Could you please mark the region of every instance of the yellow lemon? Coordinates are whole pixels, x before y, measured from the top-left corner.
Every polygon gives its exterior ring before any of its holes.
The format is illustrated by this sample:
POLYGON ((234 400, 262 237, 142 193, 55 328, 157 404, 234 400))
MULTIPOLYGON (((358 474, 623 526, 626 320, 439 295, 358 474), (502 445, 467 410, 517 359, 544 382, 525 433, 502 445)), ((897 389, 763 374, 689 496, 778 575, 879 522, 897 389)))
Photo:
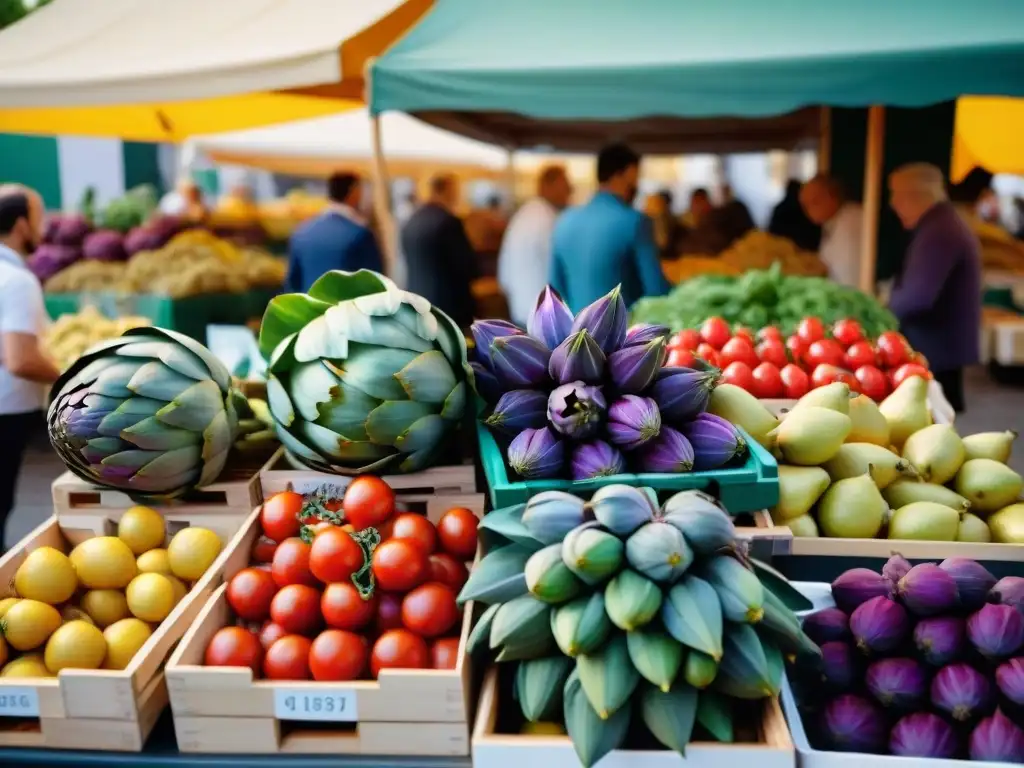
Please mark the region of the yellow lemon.
POLYGON ((135 506, 128 509, 122 516, 118 524, 117 535, 131 550, 134 554, 139 555, 163 545, 166 533, 164 518, 155 510, 142 506, 135 506))
POLYGON ((133 615, 142 620, 157 623, 161 622, 171 611, 175 604, 175 594, 174 587, 168 578, 161 574, 146 573, 138 576, 127 586, 126 596, 129 609, 133 615))
POLYGON ((135 557, 128 545, 116 537, 105 536, 88 539, 74 548, 69 557, 82 585, 90 589, 123 589, 135 576, 137 572, 135 557))
POLYGON ((162 548, 156 548, 148 551, 140 555, 137 560, 137 568, 140 573, 145 573, 149 572, 154 573, 171 574, 170 561, 168 555, 167 550, 162 548))
POLYGON ((191 526, 180 531, 172 538, 168 547, 168 553, 172 574, 185 581, 195 581, 201 578, 220 553, 223 544, 215 532, 206 529, 191 526))
POLYGON ((15 597, 7 597, 0 600, 0 618, 3 618, 11 607, 19 601, 19 598, 15 597))
POLYGON ((66 605, 61 610, 61 614, 63 623, 79 620, 95 625, 94 621, 84 610, 72 605, 66 605))
POLYGON ((111 625, 102 632, 107 645, 107 653, 103 668, 117 670, 125 669, 139 650, 153 633, 148 624, 138 618, 125 618, 111 625))
POLYGON ((174 602, 176 606, 188 593, 188 588, 184 582, 172 575, 161 574, 170 581, 174 589, 174 602))
POLYGON ((29 599, 22 599, 9 609, 4 617, 4 636, 8 644, 16 650, 23 651, 34 649, 44 644, 62 623, 61 613, 49 604, 29 599))
POLYGON ((36 600, 54 605, 62 603, 71 598, 78 586, 78 582, 75 571, 69 558, 62 552, 52 547, 41 547, 30 552, 15 573, 14 584, 15 590, 21 597, 36 600))
POLYGON ((23 655, 10 661, 0 669, 0 678, 26 678, 49 677, 53 676, 46 667, 42 655, 37 653, 23 655))
POLYGON ((58 629, 52 634, 47 642, 44 653, 44 660, 46 667, 51 673, 56 674, 61 670, 70 668, 85 669, 99 669, 103 663, 108 648, 102 632, 92 624, 82 621, 71 621, 58 629))
POLYGON ((93 620, 101 628, 106 627, 130 615, 126 597, 121 591, 112 589, 89 590, 81 599, 80 606, 93 620))

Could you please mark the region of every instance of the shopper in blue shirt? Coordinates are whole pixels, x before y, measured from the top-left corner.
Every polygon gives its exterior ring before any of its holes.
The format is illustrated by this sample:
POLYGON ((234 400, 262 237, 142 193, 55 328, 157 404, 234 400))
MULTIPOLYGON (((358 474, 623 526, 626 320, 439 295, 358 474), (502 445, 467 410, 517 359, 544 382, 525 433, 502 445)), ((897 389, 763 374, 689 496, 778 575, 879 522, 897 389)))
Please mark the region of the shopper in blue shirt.
POLYGON ((619 285, 627 306, 644 296, 665 294, 670 287, 662 272, 649 218, 631 207, 637 193, 640 157, 626 145, 616 144, 604 148, 598 156, 597 169, 599 190, 586 205, 571 209, 561 216, 554 230, 552 259, 549 282, 562 296, 574 313, 619 285))

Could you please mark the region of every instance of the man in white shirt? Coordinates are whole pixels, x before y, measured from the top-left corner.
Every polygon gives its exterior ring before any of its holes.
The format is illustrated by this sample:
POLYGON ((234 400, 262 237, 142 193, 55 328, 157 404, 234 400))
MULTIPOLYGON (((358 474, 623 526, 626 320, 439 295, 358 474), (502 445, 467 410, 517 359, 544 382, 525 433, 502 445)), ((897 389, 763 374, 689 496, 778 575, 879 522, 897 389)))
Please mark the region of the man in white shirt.
POLYGON ((16 185, 0 186, 0 537, 13 504, 15 488, 24 450, 33 432, 41 425, 46 387, 59 377, 60 372, 41 350, 40 341, 47 319, 41 286, 35 276, 27 269, 24 260, 41 242, 44 211, 42 200, 35 191, 16 185))
POLYGON ((498 259, 498 279, 508 301, 512 321, 524 327, 539 295, 547 283, 552 251, 552 237, 557 216, 569 203, 572 193, 572 188, 563 166, 549 166, 542 170, 538 180, 538 196, 525 203, 513 216, 505 232, 498 259))
POLYGON ((859 288, 863 212, 859 203, 845 201, 842 188, 836 180, 824 175, 819 175, 804 184, 800 193, 800 203, 809 220, 823 227, 819 255, 826 266, 833 281, 852 288, 859 288))

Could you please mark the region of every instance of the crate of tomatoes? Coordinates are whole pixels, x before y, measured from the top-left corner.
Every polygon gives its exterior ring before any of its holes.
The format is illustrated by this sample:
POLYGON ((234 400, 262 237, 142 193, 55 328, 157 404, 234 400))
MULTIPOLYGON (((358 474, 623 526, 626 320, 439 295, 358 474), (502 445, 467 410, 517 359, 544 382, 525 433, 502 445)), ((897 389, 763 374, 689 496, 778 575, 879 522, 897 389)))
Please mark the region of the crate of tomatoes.
POLYGON ((383 479, 368 475, 355 478, 340 492, 329 482, 312 492, 283 491, 268 498, 251 524, 259 528, 249 562, 232 573, 205 606, 168 663, 167 677, 179 748, 182 752, 468 755, 470 670, 465 650, 474 607, 455 602, 477 552, 477 514, 464 507, 431 505, 428 514, 406 511, 402 498, 383 479))

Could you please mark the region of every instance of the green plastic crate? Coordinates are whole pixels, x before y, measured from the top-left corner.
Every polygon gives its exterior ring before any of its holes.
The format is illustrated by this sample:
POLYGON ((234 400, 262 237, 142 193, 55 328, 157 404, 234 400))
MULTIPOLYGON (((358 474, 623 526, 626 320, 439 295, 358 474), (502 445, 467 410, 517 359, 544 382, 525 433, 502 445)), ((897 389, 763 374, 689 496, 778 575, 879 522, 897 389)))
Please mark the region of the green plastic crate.
POLYGON ((601 487, 613 484, 624 484, 655 489, 661 495, 692 489, 704 491, 718 498, 732 515, 757 511, 776 505, 779 497, 778 465, 772 455, 740 428, 749 448, 744 465, 703 472, 676 474, 647 473, 614 475, 582 481, 572 481, 559 479, 513 480, 503 451, 489 428, 478 420, 477 427, 481 459, 493 508, 497 509, 525 502, 534 495, 549 490, 562 490, 587 498, 601 487))

